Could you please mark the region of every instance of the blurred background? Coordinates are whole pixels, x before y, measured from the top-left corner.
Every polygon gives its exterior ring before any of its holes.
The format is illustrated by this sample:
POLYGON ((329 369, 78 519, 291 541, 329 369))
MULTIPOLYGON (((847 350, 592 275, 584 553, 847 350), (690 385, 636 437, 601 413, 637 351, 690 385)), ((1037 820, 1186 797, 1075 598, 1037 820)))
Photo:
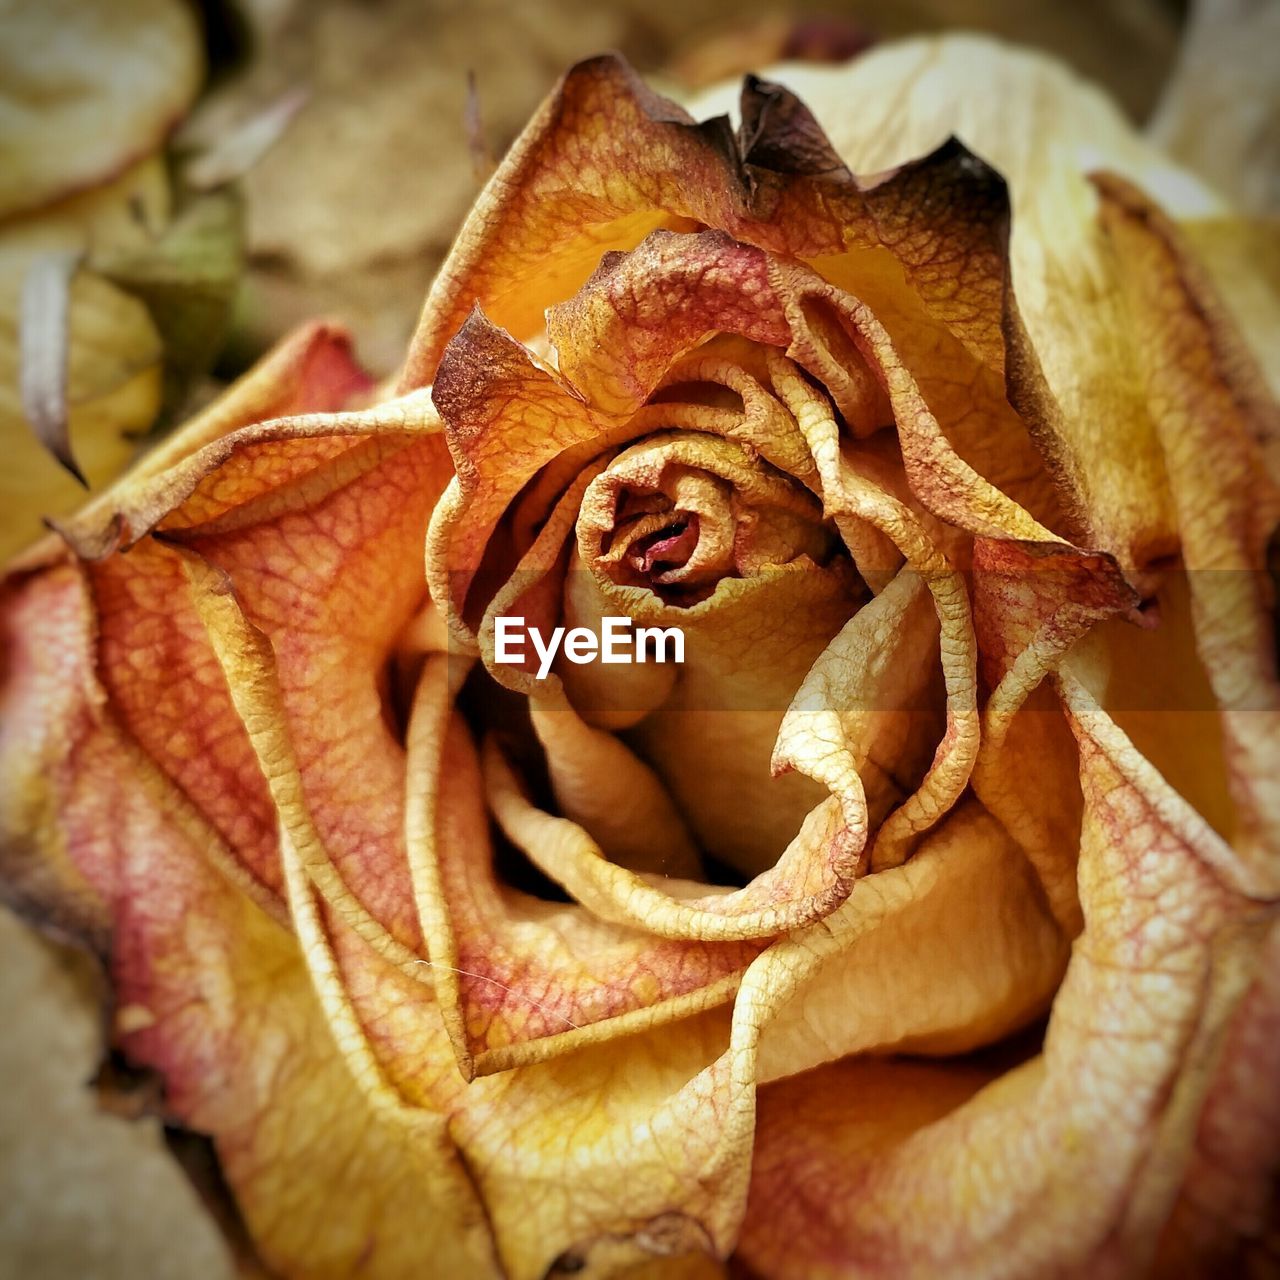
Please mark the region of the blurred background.
MULTIPOLYGON (((0 5, 0 422, 6 465, 0 476, 0 550, 10 554, 42 533, 41 517, 73 508, 84 496, 72 467, 100 486, 141 446, 216 392, 298 321, 321 313, 351 327, 363 362, 380 376, 396 369, 430 280, 487 174, 556 78, 575 59, 614 48, 674 96, 788 57, 838 61, 895 36, 957 28, 977 29, 1052 52, 1109 90, 1132 117, 1255 218, 1280 211, 1277 75, 1257 49, 1280 48, 1280 2, 1270 0, 1094 0, 849 0, 842 4, 743 5, 739 0, 530 0, 509 4, 480 0, 5 0, 0 5)), ((37 940, 0 911, 0 1277, 231 1277, 232 1255, 167 1150, 159 1122, 118 1113, 146 1111, 146 1091, 104 1113, 89 1082, 99 1070, 103 998, 86 963, 37 940)))

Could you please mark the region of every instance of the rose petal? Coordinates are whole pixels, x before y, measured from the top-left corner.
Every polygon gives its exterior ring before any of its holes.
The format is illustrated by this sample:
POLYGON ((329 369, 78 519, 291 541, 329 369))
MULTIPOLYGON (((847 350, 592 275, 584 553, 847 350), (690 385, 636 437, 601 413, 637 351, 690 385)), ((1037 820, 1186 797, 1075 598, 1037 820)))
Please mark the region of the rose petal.
POLYGON ((1138 600, 1111 557, 1087 554, 1057 545, 978 539, 973 554, 975 627, 991 693, 983 713, 982 743, 972 772, 975 793, 1020 844, 1037 873, 1054 915, 1069 937, 1082 927, 1075 883, 1082 811, 1077 754, 1056 701, 1040 691, 1040 684, 1085 633, 1102 621, 1134 607, 1138 600))
MULTIPOLYGON (((237 883, 268 911, 280 912, 274 821, 262 790, 260 774, 189 601, 175 556, 152 543, 132 557, 79 568, 67 563, 66 549, 51 537, 31 551, 10 579, 15 620, 9 643, 11 678, 5 684, 6 826, 21 845, 24 830, 54 831, 59 810, 84 785, 72 747, 76 735, 106 714, 123 736, 121 749, 185 815, 184 821, 237 883), (46 688, 38 673, 62 670, 78 662, 84 672, 46 688)), ((351 363, 344 338, 320 326, 299 334, 127 478, 90 505, 75 526, 96 550, 116 543, 132 495, 146 488, 146 477, 187 447, 241 425, 246 417, 268 408, 327 408, 335 395, 345 396, 359 372, 351 363)), ((67 894, 72 904, 84 897, 73 878, 67 894)), ((32 857, 61 858, 56 846, 32 857)), ((96 937, 106 925, 100 920, 89 933, 96 937)))
POLYGON ((1273 925, 1253 984, 1236 1011, 1221 1050, 1218 1069, 1198 1120, 1194 1150, 1177 1202, 1161 1239, 1158 1264, 1162 1272, 1177 1277, 1208 1273, 1248 1274, 1251 1266, 1264 1275, 1269 1255, 1274 1255, 1274 1199, 1280 1173, 1280 1110, 1269 1084, 1280 1070, 1280 933, 1273 925))
POLYGON ((901 271, 932 312, 984 360, 999 368, 1004 350, 998 321, 1004 292, 1004 188, 997 177, 960 146, 949 145, 895 173, 859 183, 846 169, 786 172, 772 165, 793 139, 807 110, 777 86, 748 85, 744 92, 753 103, 767 89, 769 110, 753 106, 755 124, 744 153, 722 117, 698 125, 678 106, 654 94, 619 58, 608 56, 583 62, 569 72, 504 160, 465 226, 428 299, 400 385, 405 390, 430 382, 444 347, 476 303, 518 339, 529 340, 541 329, 544 308, 575 293, 608 250, 630 249, 656 228, 717 227, 743 242, 806 257, 860 250, 870 252, 869 274, 901 271))
MULTIPOLYGON (((1273 397, 1280 397, 1280 226, 1273 221, 1251 220, 1227 215, 1179 221, 1179 236, 1212 279, 1213 285, 1236 324, 1239 334, 1262 371, 1273 397)), ((1280 475, 1280 436, 1273 429, 1263 436, 1264 453, 1274 479, 1280 475)))
POLYGON ((970 435, 1000 442, 985 445, 998 479, 1010 464, 1038 474, 1047 482, 1047 475, 1028 451, 1026 437, 991 370, 939 352, 943 331, 909 316, 892 334, 882 321, 880 311, 848 291, 859 286, 857 271, 841 270, 841 285, 831 285, 805 268, 735 242, 718 231, 686 236, 658 231, 631 253, 609 257, 575 297, 548 313, 548 332, 559 353, 559 369, 593 407, 618 416, 636 411, 676 359, 711 332, 733 333, 765 345, 785 346, 794 358, 810 352, 819 373, 814 307, 825 306, 861 369, 870 373, 892 409, 911 486, 925 506, 948 522, 979 532, 1006 532, 1029 538, 1049 538, 1053 535, 960 455, 942 425, 967 422, 970 435))
MULTIPOLYGON (((1148 1265, 1156 1233, 1173 1203, 1219 1036, 1258 960, 1263 915, 1217 878, 1225 855, 1203 823, 1150 770, 1068 675, 1063 677, 1079 745, 1086 814, 1079 880, 1085 927, 1053 1009, 1042 1056, 983 1088, 985 1072, 943 1067, 911 1074, 852 1064, 763 1093, 752 1198, 738 1250, 750 1267, 778 1277, 840 1275, 860 1267, 895 1273, 944 1267, 1003 1277, 1059 1267, 1137 1271, 1148 1265)), ((760 989, 791 989, 795 974, 808 968, 805 951, 776 948, 757 962, 760 989)))
POLYGON ((1239 811, 1238 853, 1272 893, 1280 883, 1275 844, 1280 825, 1280 686, 1276 672, 1274 588, 1264 569, 1269 541, 1280 524, 1280 489, 1266 476, 1258 441, 1280 431, 1280 410, 1199 268, 1182 247, 1170 220, 1128 183, 1099 176, 1102 226, 1120 264, 1118 275, 1165 466, 1190 593, 1196 646, 1218 706, 1232 793, 1239 811), (1212 458, 1212 485, 1206 484, 1205 458, 1212 458))
POLYGON ((891 1051, 952 1055, 998 1041, 1045 1012, 1066 966, 1066 940, 1035 899, 1031 873, 1013 842, 978 804, 964 801, 927 837, 907 864, 864 877, 846 905, 823 920, 838 946, 764 1027, 757 1075, 761 1084, 850 1055, 891 1051))
POLYGON ((725 1016, 715 1012, 685 1021, 676 1035, 663 1028, 619 1041, 584 1046, 570 1056, 462 1084, 443 1077, 429 1031, 434 1013, 428 990, 392 970, 349 933, 338 929, 331 942, 366 1048, 395 1087, 419 1106, 438 1106, 450 1112, 449 1126, 484 1201, 505 1273, 514 1280, 540 1280, 560 1258, 567 1270, 590 1258, 632 1263, 688 1253, 728 1253, 742 1210, 749 1160, 754 1091, 748 1077, 720 1055, 725 1039, 725 1016))
MULTIPOLYGON (((300 858, 321 870, 328 888, 354 916, 369 908, 380 924, 364 923, 365 937, 386 930, 379 944, 398 954, 417 943, 419 933, 403 851, 402 751, 387 721, 384 694, 385 668, 394 643, 422 599, 421 578, 417 557, 431 505, 443 484, 442 451, 429 413, 410 429, 403 420, 386 436, 373 433, 295 486, 274 489, 266 502, 232 522, 222 517, 169 535, 193 574, 196 604, 224 669, 235 667, 227 682, 271 788, 273 802, 300 858)), ((213 473, 234 484, 236 467, 213 473)))
POLYGON ((933 595, 941 629, 941 663, 946 692, 946 731, 925 777, 910 798, 894 812, 877 835, 873 858, 879 867, 903 860, 912 841, 950 808, 966 785, 979 745, 976 676, 976 650, 968 596, 960 577, 941 550, 925 535, 920 523, 905 505, 859 471, 859 460, 842 454, 829 404, 792 371, 775 361, 775 382, 808 440, 821 478, 826 509, 856 517, 877 529, 897 547, 913 571, 921 575, 933 595))
POLYGON ((862 835, 880 828, 886 816, 914 791, 934 754, 943 726, 934 694, 940 668, 937 664, 938 627, 923 578, 906 569, 876 598, 862 607, 818 657, 794 696, 781 723, 772 757, 774 770, 795 769, 824 784, 839 800, 849 829, 862 835))
POLYGON ((182 795, 121 732, 101 692, 95 691, 82 585, 73 567, 59 567, 15 583, 5 617, 11 674, 49 672, 52 686, 35 677, 7 687, 3 739, 6 827, 42 811, 48 816, 38 827, 40 848, 28 859, 7 828, 3 847, 6 882, 19 888, 24 909, 109 951, 116 1005, 115 1041, 131 1062, 162 1073, 167 1119, 213 1137, 221 1166, 265 1262, 284 1272, 339 1274, 366 1265, 374 1274, 402 1272, 422 1249, 464 1274, 488 1274, 493 1269, 483 1214, 437 1115, 394 1108, 355 1089, 345 1061, 330 1037, 295 939, 241 893, 244 873, 182 795), (345 1213, 334 1215, 332 1195, 341 1197, 345 1213))
MULTIPOLYGON (((787 80, 812 108, 845 163, 860 173, 903 163, 955 135, 1004 175, 1013 204, 1010 264, 1018 320, 1010 312, 1010 394, 1058 477, 1082 541, 1115 554, 1125 568, 1143 565, 1173 549, 1175 519, 1154 428, 1130 354, 1133 331, 1118 291, 1110 287, 1119 266, 1096 220, 1097 197, 1084 174, 1102 166, 1139 182, 1179 218, 1224 212, 1216 197, 1146 144, 1102 93, 1044 55, 969 35, 909 40, 869 51, 847 69, 787 68, 787 80), (988 92, 973 93, 976 81, 988 86, 988 92)), ((718 98, 698 103, 699 110, 716 109, 718 98)))
POLYGON ((479 764, 466 725, 452 708, 451 659, 439 654, 429 659, 419 683, 409 727, 407 822, 409 864, 441 1013, 461 1069, 469 1078, 560 1054, 570 1048, 624 1035, 728 1000, 742 968, 759 948, 741 944, 668 941, 598 921, 578 906, 552 908, 500 883, 493 868, 479 764))

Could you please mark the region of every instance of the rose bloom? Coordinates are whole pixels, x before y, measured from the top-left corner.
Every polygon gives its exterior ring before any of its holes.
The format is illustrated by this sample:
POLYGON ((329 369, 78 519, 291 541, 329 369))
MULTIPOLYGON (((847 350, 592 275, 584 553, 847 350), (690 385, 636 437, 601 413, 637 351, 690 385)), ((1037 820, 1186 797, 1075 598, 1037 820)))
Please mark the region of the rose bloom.
POLYGON ((161 1077, 166 1122, 209 1136, 254 1248, 271 1272, 289 1276, 1097 1276, 1223 1274, 1273 1262, 1280 998, 1275 918, 1280 773, 1268 541, 1280 512, 1261 454, 1277 410, 1224 301, 1245 286, 1217 198, 1148 149, 1098 94, 1038 57, 959 38, 885 48, 845 68, 744 83, 740 125, 696 120, 607 57, 571 69, 487 186, 431 292, 396 388, 375 391, 330 326, 298 333, 118 484, 15 564, 6 583, 3 758, 8 894, 35 919, 98 950, 114 984, 113 1046, 161 1077), (506 665, 493 652, 498 616, 550 631, 616 616, 685 630, 685 663, 506 665), (1212 247, 1217 284, 1188 246, 1212 247))

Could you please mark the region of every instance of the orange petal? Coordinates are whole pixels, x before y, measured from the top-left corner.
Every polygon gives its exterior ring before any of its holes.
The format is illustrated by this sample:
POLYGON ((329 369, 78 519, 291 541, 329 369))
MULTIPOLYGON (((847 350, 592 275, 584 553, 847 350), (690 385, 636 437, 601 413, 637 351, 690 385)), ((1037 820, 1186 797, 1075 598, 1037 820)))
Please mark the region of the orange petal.
POLYGON ((572 1271, 586 1258, 635 1263, 656 1258, 728 1252, 741 1215, 750 1155, 754 1091, 748 1078, 722 1055, 727 1019, 717 1011, 608 1043, 584 1044, 573 1054, 464 1083, 443 1073, 433 1033, 434 1009, 428 989, 393 970, 341 927, 330 942, 362 1036, 357 1053, 370 1052, 380 1071, 410 1102, 447 1111, 450 1130, 484 1199, 502 1263, 511 1280, 539 1280, 557 1263, 572 1271))
MULTIPOLYGON (((9 677, 5 686, 5 729, 14 754, 3 775, 15 840, 23 830, 54 833, 60 808, 84 785, 72 744, 88 725, 110 720, 131 760, 177 805, 229 874, 266 910, 279 912, 274 823, 255 762, 189 601, 175 557, 155 543, 138 548, 134 556, 76 568, 57 538, 48 538, 15 565, 7 589, 13 593, 9 677), (39 672, 55 672, 68 663, 77 675, 46 688, 39 672)), ((263 412, 327 409, 367 383, 351 360, 346 336, 323 326, 312 326, 291 339, 71 523, 91 554, 100 554, 120 539, 139 491, 183 454, 213 442, 263 412)), ((62 844, 45 840, 42 855, 58 866, 62 844)), ((69 903, 84 897, 71 883, 69 903)), ((164 506, 152 503, 153 520, 164 506)))
POLYGON ((787 346, 791 332, 769 277, 769 255, 735 242, 723 232, 709 231, 689 235, 656 230, 631 252, 607 254, 581 290, 547 311, 547 333, 558 354, 558 368, 592 406, 612 415, 629 414, 639 408, 679 357, 714 333, 734 333, 764 345, 787 346))
MULTIPOLYGON (((1098 223, 1098 197, 1085 175, 1101 166, 1122 174, 1154 193, 1180 218, 1221 216, 1221 202, 1190 175, 1175 168, 1139 134, 1104 93, 1044 54, 983 37, 960 34, 886 43, 841 69, 788 68, 788 80, 810 105, 845 163, 859 171, 898 165, 956 136, 1004 176, 1013 207, 1009 259, 1013 290, 1007 298, 1008 390, 1056 477, 1072 526, 1058 530, 1094 548, 1110 551, 1128 571, 1172 552, 1177 524, 1133 343, 1143 322, 1131 319, 1118 284, 1124 265, 1098 223)), ((910 344, 899 338, 892 310, 877 301, 875 309, 910 360, 910 344)))
POLYGON ((83 584, 69 565, 11 583, 6 617, 10 675, 24 677, 6 688, 3 752, 6 822, 46 816, 20 834, 37 831, 41 847, 28 856, 5 832, 5 874, 26 909, 57 929, 72 930, 109 953, 116 1004, 114 1041, 133 1064, 155 1069, 164 1080, 166 1119, 210 1136, 251 1235, 267 1266, 286 1274, 402 1274, 426 1255, 459 1274, 495 1274, 484 1215, 438 1116, 393 1108, 359 1093, 323 1019, 297 941, 247 896, 242 866, 184 797, 121 730, 104 694, 96 688, 83 584), (25 755, 28 769, 10 768, 25 755))
POLYGON ((1002 368, 1001 306, 1004 293, 1007 198, 998 176, 954 142, 893 173, 861 182, 827 156, 806 109, 782 87, 749 80, 743 90, 744 129, 736 140, 723 116, 696 125, 681 108, 652 92, 617 56, 604 56, 571 69, 506 157, 468 220, 428 299, 400 385, 404 390, 431 382, 445 345, 476 303, 518 339, 529 340, 541 330, 544 309, 574 294, 608 250, 631 249, 656 228, 690 229, 700 223, 773 251, 816 257, 861 249, 878 255, 865 275, 902 273, 927 307, 987 363, 1002 368))

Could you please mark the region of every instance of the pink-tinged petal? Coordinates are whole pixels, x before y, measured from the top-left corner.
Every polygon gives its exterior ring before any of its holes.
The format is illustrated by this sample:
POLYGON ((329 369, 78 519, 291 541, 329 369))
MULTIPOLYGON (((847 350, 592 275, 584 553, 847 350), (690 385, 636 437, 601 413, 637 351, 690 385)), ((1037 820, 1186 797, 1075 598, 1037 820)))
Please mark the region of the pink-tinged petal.
MULTIPOLYGON (((407 822, 409 863, 441 1012, 464 1073, 482 1075, 559 1054, 575 1046, 645 1029, 723 1002, 731 996, 741 970, 758 951, 758 945, 661 938, 599 920, 579 906, 542 903, 501 883, 494 869, 480 764, 467 727, 451 703, 454 659, 438 653, 426 660, 409 726, 407 822)), ((535 816, 499 760, 490 759, 491 785, 499 822, 517 825, 535 816)))
POLYGON ((1273 924, 1259 964, 1258 974, 1234 1015, 1219 1054, 1214 1079, 1198 1121, 1193 1154, 1172 1215, 1162 1236, 1158 1265, 1162 1274, 1188 1278, 1204 1274, 1266 1275, 1280 1252, 1276 1233, 1276 1205, 1280 1190, 1280 1102, 1272 1085, 1280 1072, 1280 932, 1273 924))
POLYGON ((785 347, 816 376, 831 358, 830 343, 841 340, 852 368, 862 377, 863 408, 871 425, 896 425, 908 480, 920 501, 937 516, 972 532, 1048 540, 1055 536, 965 459, 947 433, 968 420, 967 433, 1000 441, 990 456, 1012 453, 1019 465, 1036 466, 1025 458, 1026 432, 1004 400, 1002 388, 985 390, 986 400, 958 399, 946 370, 937 369, 936 336, 916 334, 908 321, 893 333, 848 281, 830 284, 805 267, 736 242, 718 231, 689 235, 657 232, 631 253, 609 257, 575 297, 548 313, 548 333, 558 352, 560 371, 592 408, 617 416, 634 413, 661 382, 671 364, 699 341, 716 332, 736 334, 762 344, 785 347))
MULTIPOLYGON (((77 567, 58 538, 51 536, 15 564, 7 588, 14 602, 7 659, 5 730, 13 765, 4 770, 7 840, 22 842, 34 832, 50 858, 66 858, 57 816, 66 797, 84 784, 72 745, 86 725, 108 717, 141 767, 178 785, 226 866, 235 868, 245 890, 270 910, 280 911, 274 820, 250 749, 188 598, 175 557, 157 544, 147 543, 130 556, 77 567), (44 681, 68 667, 54 685, 44 681)), ((147 492, 164 489, 171 466, 190 452, 218 449, 217 438, 243 427, 259 413, 331 410, 368 385, 350 356, 346 336, 324 326, 311 326, 293 337, 71 523, 96 555, 119 541, 139 505, 159 516, 164 506, 148 500, 147 492)))
POLYGON ((437 1115, 397 1112, 360 1094, 322 1016, 296 939, 255 902, 242 865, 183 796, 122 731, 107 697, 97 688, 83 579, 69 565, 9 584, 7 673, 31 677, 7 686, 5 712, 5 872, 24 909, 54 928, 79 935, 108 955, 116 1004, 112 1040, 133 1064, 157 1070, 163 1081, 166 1120, 210 1136, 252 1238, 268 1267, 282 1274, 397 1276, 425 1249, 458 1274, 496 1274, 482 1209, 437 1115), (45 806, 38 862, 29 859, 8 828, 32 803, 45 806), (29 750, 34 771, 7 767, 29 750), (62 695, 70 711, 55 717, 62 695), (334 1195, 346 1208, 334 1215, 334 1195))

